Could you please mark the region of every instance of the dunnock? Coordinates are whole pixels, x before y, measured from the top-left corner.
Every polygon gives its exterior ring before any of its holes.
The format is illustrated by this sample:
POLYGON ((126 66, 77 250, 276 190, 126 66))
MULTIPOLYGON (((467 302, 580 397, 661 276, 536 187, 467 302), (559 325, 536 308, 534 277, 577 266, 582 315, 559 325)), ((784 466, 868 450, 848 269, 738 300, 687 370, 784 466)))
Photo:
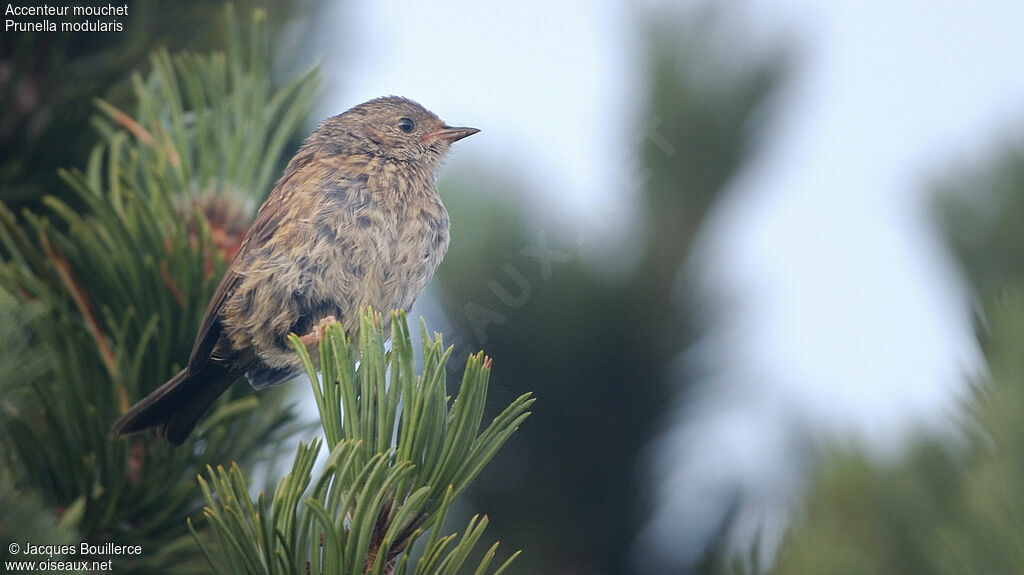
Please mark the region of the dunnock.
POLYGON ((301 372, 300 360, 285 338, 290 333, 306 334, 304 341, 315 341, 321 322, 337 319, 350 335, 358 329, 358 311, 367 305, 382 310, 410 308, 444 257, 449 243, 449 217, 435 189, 435 176, 451 143, 478 132, 475 128, 447 126, 435 115, 407 98, 387 97, 372 100, 322 122, 293 157, 259 211, 206 310, 186 368, 135 405, 112 426, 114 436, 156 427, 159 435, 174 446, 183 442, 216 399, 243 374, 254 388, 261 389, 284 382, 301 372))

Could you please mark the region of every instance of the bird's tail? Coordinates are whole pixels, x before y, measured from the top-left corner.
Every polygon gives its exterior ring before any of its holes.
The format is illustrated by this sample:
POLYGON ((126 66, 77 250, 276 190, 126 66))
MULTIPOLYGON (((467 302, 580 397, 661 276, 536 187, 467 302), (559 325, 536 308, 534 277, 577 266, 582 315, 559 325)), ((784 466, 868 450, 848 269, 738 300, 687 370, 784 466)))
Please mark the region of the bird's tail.
POLYGON ((172 445, 181 445, 217 398, 238 378, 237 373, 212 362, 208 362, 198 373, 189 375, 187 367, 133 406, 112 425, 111 437, 139 432, 155 426, 158 435, 172 445))

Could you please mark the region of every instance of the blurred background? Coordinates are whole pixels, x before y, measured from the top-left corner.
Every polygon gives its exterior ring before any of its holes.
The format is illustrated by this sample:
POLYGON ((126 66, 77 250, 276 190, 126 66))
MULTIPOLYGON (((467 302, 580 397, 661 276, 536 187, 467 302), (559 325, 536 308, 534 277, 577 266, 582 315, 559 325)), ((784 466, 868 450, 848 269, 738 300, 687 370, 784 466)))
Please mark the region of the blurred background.
MULTIPOLYGON (((379 95, 413 97, 451 124, 481 127, 482 132, 454 147, 438 186, 453 219, 451 251, 414 312, 455 346, 454 375, 468 354, 482 348, 495 359, 491 390, 495 413, 526 390, 539 396, 532 416, 461 501, 467 513, 488 513, 490 536, 524 552, 512 571, 542 574, 681 573, 1004 573, 1024 571, 1024 258, 1024 67, 1023 7, 994 2, 813 2, 802 0, 705 2, 523 1, 514 4, 305 1, 268 5, 277 74, 319 63, 325 80, 303 134, 319 119, 379 95)), ((14 51, 7 33, 0 78, 4 93, 4 203, 29 207, 61 185, 52 176, 58 166, 84 165, 88 146, 52 144, 72 132, 87 141, 90 97, 118 98, 128 69, 146 69, 145 51, 216 46, 215 19, 199 11, 139 1, 113 60, 110 36, 40 39, 60 66, 85 53, 67 83, 16 85, 9 80, 14 51), (153 22, 187 20, 164 30, 153 22)), ((238 3, 243 15, 259 2, 238 3)))

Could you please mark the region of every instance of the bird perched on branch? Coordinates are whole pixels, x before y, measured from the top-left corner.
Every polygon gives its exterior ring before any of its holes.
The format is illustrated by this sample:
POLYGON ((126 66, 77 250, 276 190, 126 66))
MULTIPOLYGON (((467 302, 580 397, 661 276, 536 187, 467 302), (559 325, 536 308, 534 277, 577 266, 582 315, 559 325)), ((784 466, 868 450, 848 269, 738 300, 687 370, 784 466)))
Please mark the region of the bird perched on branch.
POLYGON ((214 401, 243 374, 254 388, 261 389, 287 381, 301 371, 300 359, 287 342, 288 333, 303 334, 304 344, 316 343, 325 322, 340 321, 350 335, 358 329, 358 311, 367 305, 382 310, 410 308, 444 257, 449 243, 449 218, 435 187, 436 174, 451 144, 479 131, 474 128, 449 126, 419 104, 399 96, 374 99, 323 121, 298 150, 260 209, 205 312, 186 368, 131 408, 111 428, 115 436, 153 428, 170 444, 182 444, 214 401))

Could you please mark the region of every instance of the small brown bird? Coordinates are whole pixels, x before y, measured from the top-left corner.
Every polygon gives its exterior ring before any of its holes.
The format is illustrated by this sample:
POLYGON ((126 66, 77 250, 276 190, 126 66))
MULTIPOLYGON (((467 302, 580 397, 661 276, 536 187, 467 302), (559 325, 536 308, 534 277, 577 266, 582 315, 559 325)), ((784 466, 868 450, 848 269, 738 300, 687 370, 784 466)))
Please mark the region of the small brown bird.
POLYGON ((411 100, 398 97, 377 98, 323 121, 302 145, 264 202, 205 312, 187 367, 131 408, 111 427, 114 436, 156 427, 159 435, 174 446, 183 442, 214 401, 243 374, 256 390, 282 383, 301 372, 300 360, 285 338, 294 331, 313 342, 322 322, 337 319, 351 335, 358 329, 358 310, 368 305, 380 310, 410 308, 444 257, 449 243, 449 216, 435 189, 436 174, 451 144, 480 130, 445 125, 437 116, 411 100))

